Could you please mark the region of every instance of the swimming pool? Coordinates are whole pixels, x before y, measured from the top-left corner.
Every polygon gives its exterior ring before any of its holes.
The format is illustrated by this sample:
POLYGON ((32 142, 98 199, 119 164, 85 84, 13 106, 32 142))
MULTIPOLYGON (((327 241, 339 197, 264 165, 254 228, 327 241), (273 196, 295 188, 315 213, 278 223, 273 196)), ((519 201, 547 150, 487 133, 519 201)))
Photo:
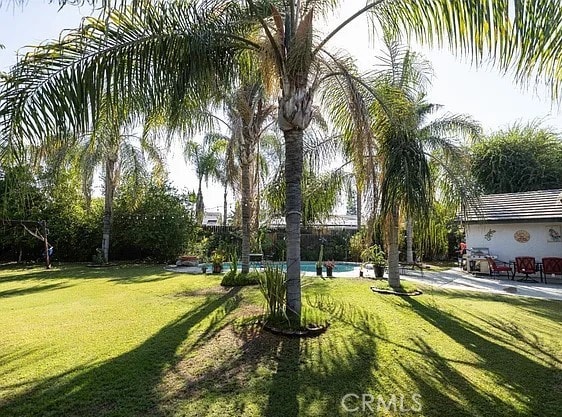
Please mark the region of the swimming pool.
MULTIPOLYGON (((334 273, 347 273, 352 272, 360 267, 360 263, 346 262, 336 262, 334 273)), ((301 261, 301 272, 306 273, 316 273, 316 261, 301 261)), ((282 266, 285 271, 286 267, 286 262, 274 262, 273 265, 276 266, 282 266)), ((230 262, 225 262, 223 266, 223 271, 226 271, 230 270, 230 262)), ((250 269, 255 269, 260 267, 260 264, 252 263, 251 262, 250 269)), ((238 262, 238 269, 241 269, 241 264, 238 262)), ((323 272, 325 273, 325 268, 323 268, 323 272)))

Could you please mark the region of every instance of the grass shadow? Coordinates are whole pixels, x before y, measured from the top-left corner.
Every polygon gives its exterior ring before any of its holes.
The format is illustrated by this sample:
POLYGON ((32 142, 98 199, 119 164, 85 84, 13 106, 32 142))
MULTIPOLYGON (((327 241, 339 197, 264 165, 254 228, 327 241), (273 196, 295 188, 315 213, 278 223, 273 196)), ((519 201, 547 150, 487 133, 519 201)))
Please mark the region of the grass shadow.
POLYGON ((349 338, 350 323, 367 315, 356 313, 345 321, 336 320, 327 332, 317 337, 301 339, 272 334, 256 324, 235 325, 218 335, 209 343, 200 347, 194 358, 188 358, 174 371, 173 382, 168 382, 164 390, 175 393, 166 399, 171 414, 206 416, 218 416, 257 415, 269 417, 292 417, 310 415, 326 416, 349 415, 341 406, 342 397, 349 392, 360 393, 371 391, 382 371, 377 368, 377 344, 371 333, 373 325, 367 333, 360 330, 369 328, 356 321, 352 327, 355 337, 349 338), (201 365, 205 357, 213 355, 207 364, 201 365))
POLYGON ((543 365, 515 347, 499 343, 495 334, 487 331, 463 319, 452 313, 443 311, 412 298, 406 300, 418 315, 441 331, 478 359, 470 366, 482 372, 495 384, 505 387, 509 394, 503 398, 490 395, 480 389, 476 389, 476 384, 467 379, 467 371, 462 373, 454 366, 419 338, 414 339, 415 343, 424 354, 427 362, 427 368, 425 372, 403 363, 404 369, 416 383, 425 402, 429 404, 431 410, 424 410, 430 415, 460 415, 505 416, 523 415, 559 416, 562 409, 562 403, 558 387, 560 383, 560 368, 543 365), (442 390, 444 386, 449 388, 447 393, 442 390))
MULTIPOLYGON (((204 298, 201 304, 167 325, 134 349, 100 364, 92 364, 43 381, 15 397, 3 399, 0 410, 0 416, 40 416, 44 417, 55 416, 75 417, 126 415, 131 416, 164 416, 159 407, 158 396, 155 392, 165 370, 177 362, 177 349, 186 339, 193 329, 219 310, 224 317, 237 308, 239 301, 237 288, 224 295, 204 298)), ((197 343, 209 336, 217 322, 211 321, 203 332, 197 335, 197 343)))
POLYGON ((299 415, 299 393, 301 388, 300 361, 300 348, 301 342, 300 338, 291 338, 279 336, 277 340, 277 367, 272 379, 268 396, 268 403, 263 415, 266 417, 275 417, 279 416, 296 417, 299 415))
POLYGON ((32 286, 34 287, 16 289, 0 291, 0 298, 5 298, 18 296, 38 293, 41 292, 72 287, 72 285, 65 283, 53 283, 55 284, 40 285, 32 286))
POLYGON ((12 282, 39 281, 54 279, 81 280, 100 279, 105 279, 115 283, 124 284, 143 283, 161 281, 177 277, 177 273, 167 271, 160 265, 126 264, 120 264, 105 268, 89 268, 84 264, 65 264, 48 270, 37 266, 23 268, 10 266, 0 269, 0 284, 12 282), (12 272, 14 274, 6 274, 12 272))

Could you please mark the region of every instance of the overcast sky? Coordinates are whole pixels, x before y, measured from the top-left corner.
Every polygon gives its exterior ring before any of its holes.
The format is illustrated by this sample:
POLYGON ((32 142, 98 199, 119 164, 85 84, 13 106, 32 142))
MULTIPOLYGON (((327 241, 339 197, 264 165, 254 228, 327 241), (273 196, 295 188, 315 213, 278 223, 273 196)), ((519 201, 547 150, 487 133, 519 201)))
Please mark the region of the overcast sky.
MULTIPOLYGON (((481 123, 486 132, 506 127, 516 122, 524 123, 538 118, 543 119, 545 124, 562 131, 562 114, 557 107, 552 108, 547 92, 543 90, 536 92, 528 90, 524 91, 513 83, 509 76, 501 76, 495 70, 475 69, 446 52, 425 50, 424 54, 433 64, 435 75, 427 101, 441 104, 449 112, 469 114, 481 123)), ((0 51, 0 69, 5 71, 16 61, 16 51, 23 46, 37 44, 47 39, 57 38, 61 30, 76 27, 80 22, 81 16, 91 14, 91 7, 76 7, 68 6, 59 11, 56 4, 50 4, 44 0, 30 0, 24 8, 3 5, 0 9, 0 43, 6 47, 0 51)), ((377 53, 367 42, 365 19, 361 19, 337 36, 328 46, 344 48, 357 57, 363 69, 368 69, 377 53)), ((192 189, 196 186, 192 173, 184 164, 182 158, 178 156, 171 160, 171 178, 179 188, 187 186, 192 189)), ((222 206, 221 194, 208 189, 204 194, 206 208, 212 208, 222 206)), ((342 15, 346 17, 353 11, 354 7, 344 7, 342 15)), ((364 4, 364 2, 348 0, 347 5, 364 4)))

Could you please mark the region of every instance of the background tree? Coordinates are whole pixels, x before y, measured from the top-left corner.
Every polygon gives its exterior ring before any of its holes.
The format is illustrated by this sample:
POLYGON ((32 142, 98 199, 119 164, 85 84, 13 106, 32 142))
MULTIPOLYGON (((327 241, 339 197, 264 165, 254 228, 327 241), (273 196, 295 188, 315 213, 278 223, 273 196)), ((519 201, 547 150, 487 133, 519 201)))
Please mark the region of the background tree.
POLYGON ((218 179, 221 178, 221 159, 220 154, 221 150, 221 146, 217 145, 218 141, 224 140, 216 135, 206 135, 201 143, 196 141, 190 140, 185 143, 184 153, 186 162, 194 165, 198 183, 196 202, 196 216, 198 224, 202 224, 204 212, 204 204, 202 190, 202 186, 203 180, 208 185, 209 179, 214 178, 218 179))
MULTIPOLYGON (((480 125, 467 115, 455 114, 448 113, 435 117, 437 112, 441 110, 443 106, 427 103, 422 95, 418 100, 416 104, 417 123, 414 131, 415 136, 424 144, 427 159, 430 165, 431 179, 433 191, 431 212, 440 218, 439 213, 443 211, 455 212, 463 201, 467 205, 479 195, 469 171, 468 145, 478 138, 481 132, 480 125)), ((427 237, 434 236, 437 231, 437 224, 447 228, 443 222, 434 223, 431 216, 414 217, 410 216, 406 217, 406 262, 411 263, 415 261, 413 254, 414 230, 414 223, 420 223, 418 230, 427 228, 423 235, 427 237)), ((427 255, 428 244, 424 244, 425 250, 418 246, 418 256, 422 253, 427 255)), ((440 235, 447 234, 446 230, 440 229, 440 235)), ((435 243, 444 241, 435 239, 435 243)))
POLYGON ((236 155, 240 170, 240 193, 242 236, 241 265, 243 274, 249 272, 249 260, 251 236, 257 234, 256 222, 252 222, 253 217, 257 215, 256 198, 257 188, 259 184, 258 171, 260 162, 258 149, 259 141, 270 127, 272 115, 276 109, 270 102, 263 84, 259 81, 253 82, 244 82, 229 98, 226 102, 227 113, 231 132, 232 147, 236 155))
POLYGON ((156 181, 150 181, 139 194, 134 183, 126 182, 121 188, 120 194, 116 200, 115 217, 115 228, 112 249, 120 259, 150 259, 160 262, 166 262, 175 261, 180 254, 187 253, 196 253, 196 240, 199 236, 200 227, 196 222, 195 218, 189 208, 187 195, 182 195, 167 184, 156 181))
POLYGON ((471 171, 478 181, 484 193, 507 193, 557 188, 562 188, 562 138, 560 134, 549 128, 541 126, 540 122, 534 122, 526 125, 515 124, 507 129, 492 133, 482 140, 474 144, 471 149, 472 160, 471 171))
MULTIPOLYGON (((359 174, 358 179, 376 196, 375 203, 371 208, 371 224, 378 215, 385 225, 389 272, 389 283, 393 286, 399 286, 398 254, 401 219, 411 224, 412 219, 425 219, 430 212, 436 187, 430 161, 432 157, 440 177, 449 177, 452 170, 449 166, 459 164, 464 154, 458 142, 452 140, 451 135, 474 135, 480 129, 470 118, 458 115, 445 115, 432 120, 427 119, 438 107, 424 102, 424 94, 432 73, 429 61, 401 46, 388 32, 384 39, 389 52, 379 58, 378 68, 356 83, 349 82, 347 93, 342 101, 331 108, 349 150, 347 154, 359 174), (354 111, 356 116, 351 118, 342 116, 346 108, 354 111), (433 158, 438 155, 437 149, 441 158, 433 158)), ((409 258, 412 263, 412 227, 408 227, 409 258)), ((457 178, 453 178, 452 184, 457 185, 457 178)), ((441 193, 450 189, 441 188, 441 193)))

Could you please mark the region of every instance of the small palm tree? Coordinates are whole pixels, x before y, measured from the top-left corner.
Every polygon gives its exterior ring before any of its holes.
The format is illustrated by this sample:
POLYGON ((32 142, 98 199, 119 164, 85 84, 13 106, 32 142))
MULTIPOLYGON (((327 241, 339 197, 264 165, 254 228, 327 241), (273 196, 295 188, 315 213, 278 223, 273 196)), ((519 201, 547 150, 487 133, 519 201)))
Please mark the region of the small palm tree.
POLYGON ((220 178, 220 163, 219 148, 216 143, 220 138, 213 135, 206 135, 202 143, 191 140, 186 141, 184 151, 186 162, 193 164, 195 168, 198 184, 196 199, 196 216, 198 224, 202 223, 204 212, 204 204, 202 190, 202 184, 204 180, 207 187, 210 178, 220 178))
POLYGON ((82 145, 81 161, 84 183, 83 189, 87 191, 88 197, 92 184, 93 172, 101 164, 103 168, 104 188, 104 211, 101 249, 105 262, 109 260, 110 237, 113 220, 113 206, 116 194, 121 177, 125 177, 140 186, 149 175, 147 168, 149 159, 154 166, 153 171, 162 181, 165 175, 163 170, 164 160, 158 147, 150 140, 150 136, 140 137, 133 132, 132 121, 126 113, 108 109, 104 116, 98 119, 94 129, 90 134, 85 136, 82 145))

